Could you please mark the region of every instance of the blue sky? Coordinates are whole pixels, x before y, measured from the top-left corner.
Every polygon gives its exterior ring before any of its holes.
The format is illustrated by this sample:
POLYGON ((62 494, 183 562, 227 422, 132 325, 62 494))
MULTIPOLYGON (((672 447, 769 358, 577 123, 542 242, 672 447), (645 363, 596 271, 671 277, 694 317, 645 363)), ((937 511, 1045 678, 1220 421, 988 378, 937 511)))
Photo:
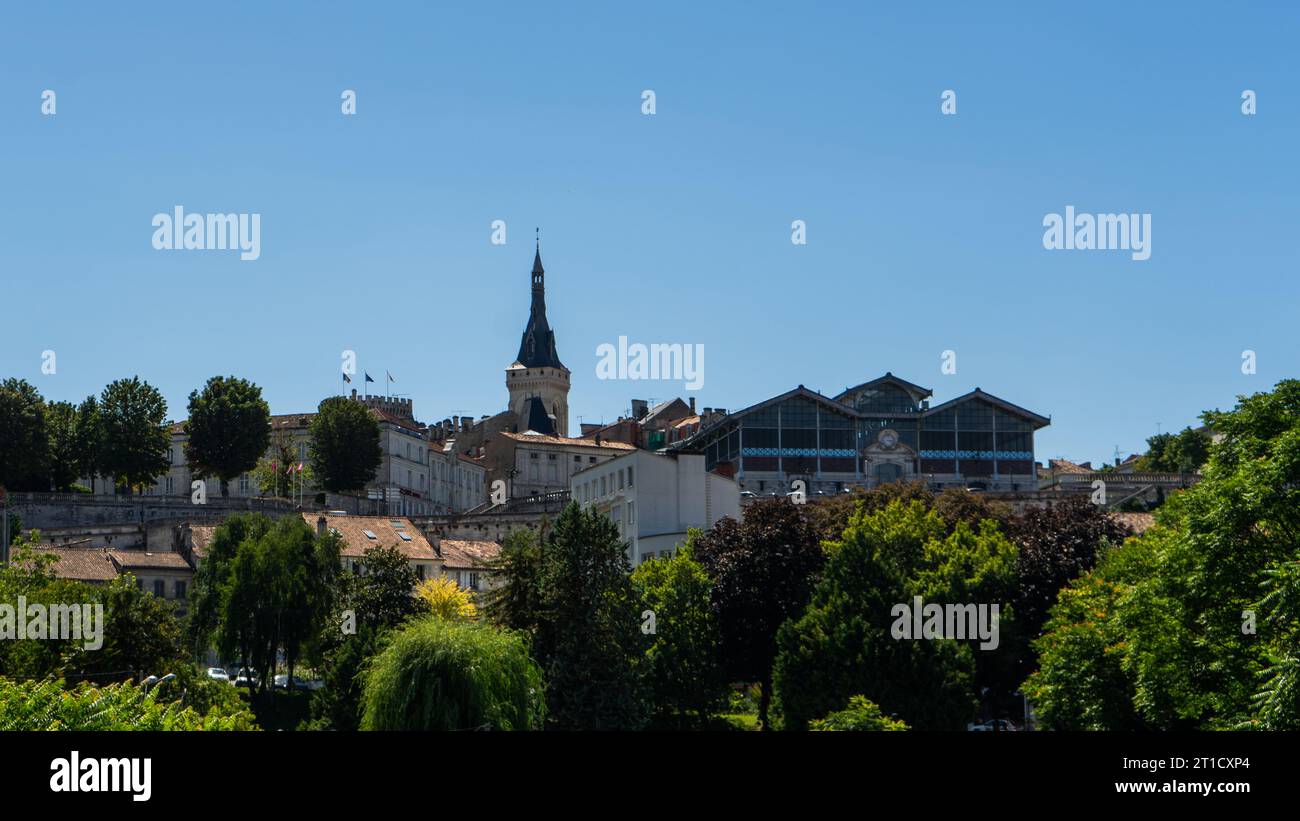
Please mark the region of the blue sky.
POLYGON ((504 408, 504 379, 527 314, 534 226, 541 226, 550 319, 573 380, 570 423, 616 418, 636 398, 683 395, 681 382, 597 381, 596 346, 618 340, 704 344, 707 358, 698 404, 740 408, 802 384, 831 394, 889 370, 948 399, 978 387, 1053 418, 1037 438, 1037 456, 1100 460, 1144 448, 1144 439, 1300 372, 1296 146, 1300 144, 1300 86, 1294 42, 1300 11, 1288 4, 854 4, 850 3, 464 4, 200 4, 25 6, 7 10, 0 48, 0 375, 31 379, 49 399, 80 399, 115 378, 137 374, 161 389, 179 419, 188 393, 212 375, 233 373, 259 382, 275 413, 309 410, 339 387, 340 352, 351 348, 383 392, 386 368, 425 421, 504 408), (153 250, 151 218, 179 204, 192 211, 261 213, 261 258, 247 263, 231 252, 153 250), (1081 211, 1151 213, 1152 258, 1134 262, 1126 251, 1045 251, 1042 219, 1069 204, 1081 211), (342 89, 357 90, 357 115, 340 114, 342 89), (1242 89, 1258 93, 1258 115, 1241 115, 1242 89), (507 245, 490 243, 492 220, 508 222, 507 245), (807 221, 807 245, 790 244, 793 219, 807 221), (41 116, 42 90, 57 92, 57 115, 41 116), (957 115, 940 114, 943 90, 957 91, 957 115), (941 351, 957 352, 957 374, 940 374, 941 351), (41 374, 41 351, 57 352, 57 374, 41 374), (1257 351, 1258 373, 1241 373, 1242 350, 1257 351), (642 90, 656 91, 657 113, 641 114, 642 90))

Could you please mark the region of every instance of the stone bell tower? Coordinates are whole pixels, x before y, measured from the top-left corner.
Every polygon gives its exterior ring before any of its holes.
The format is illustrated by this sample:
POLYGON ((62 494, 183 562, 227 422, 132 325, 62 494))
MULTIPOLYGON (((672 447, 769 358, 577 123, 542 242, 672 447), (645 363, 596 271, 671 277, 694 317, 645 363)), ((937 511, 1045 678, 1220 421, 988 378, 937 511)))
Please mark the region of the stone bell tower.
POLYGON ((568 436, 568 394, 570 387, 570 372, 558 358, 554 333, 547 322, 544 289, 545 272, 540 257, 540 244, 538 240, 531 276, 531 309, 516 359, 506 370, 506 381, 509 394, 509 409, 515 413, 520 433, 530 428, 540 433, 568 436), (548 419, 552 430, 537 430, 547 426, 548 419))

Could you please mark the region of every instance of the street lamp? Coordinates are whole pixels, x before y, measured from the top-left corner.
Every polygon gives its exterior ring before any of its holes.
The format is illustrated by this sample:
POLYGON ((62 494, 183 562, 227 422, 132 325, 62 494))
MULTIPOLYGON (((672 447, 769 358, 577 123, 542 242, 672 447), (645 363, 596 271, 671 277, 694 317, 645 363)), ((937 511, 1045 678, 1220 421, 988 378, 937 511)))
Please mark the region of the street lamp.
POLYGON ((147 693, 156 686, 172 681, 176 680, 176 675, 172 672, 160 678, 153 675, 149 676, 141 685, 143 690, 147 693))

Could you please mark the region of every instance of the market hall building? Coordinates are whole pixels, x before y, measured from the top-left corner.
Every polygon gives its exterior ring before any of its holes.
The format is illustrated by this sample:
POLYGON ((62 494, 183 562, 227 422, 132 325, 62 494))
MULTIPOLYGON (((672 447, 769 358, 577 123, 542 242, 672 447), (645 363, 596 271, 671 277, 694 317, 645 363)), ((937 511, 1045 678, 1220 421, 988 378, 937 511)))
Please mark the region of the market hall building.
POLYGON ((735 477, 743 491, 764 495, 788 493, 794 480, 804 480, 808 494, 840 492, 851 486, 872 487, 892 481, 924 480, 931 488, 970 487, 993 491, 1028 491, 1036 489, 1034 432, 1050 423, 1050 419, 978 389, 934 407, 930 406, 932 391, 889 374, 845 390, 834 399, 802 387, 727 415, 676 446, 704 452, 707 470, 735 477))

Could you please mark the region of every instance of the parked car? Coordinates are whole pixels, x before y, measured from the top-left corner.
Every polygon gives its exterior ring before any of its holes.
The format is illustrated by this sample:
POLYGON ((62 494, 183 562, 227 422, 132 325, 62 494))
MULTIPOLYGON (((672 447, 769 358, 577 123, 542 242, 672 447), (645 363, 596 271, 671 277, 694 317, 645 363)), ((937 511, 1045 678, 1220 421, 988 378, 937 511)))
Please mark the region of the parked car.
POLYGON ((260 682, 255 669, 246 668, 240 668, 234 680, 235 686, 243 686, 251 688, 255 688, 259 686, 260 682))
POLYGON ((980 723, 968 724, 968 730, 976 732, 1014 732, 1018 730, 1012 722, 1003 719, 997 720, 990 720, 980 723))
POLYGON ((228 682, 230 681, 230 677, 225 669, 218 667, 209 667, 207 670, 207 677, 213 680, 228 682))
MULTIPOLYGON (((314 682, 303 679, 295 675, 293 678, 293 685, 295 690, 313 690, 318 689, 323 686, 323 682, 314 682)), ((289 678, 287 674, 277 674, 273 680, 273 687, 277 689, 288 689, 288 682, 289 678)))

